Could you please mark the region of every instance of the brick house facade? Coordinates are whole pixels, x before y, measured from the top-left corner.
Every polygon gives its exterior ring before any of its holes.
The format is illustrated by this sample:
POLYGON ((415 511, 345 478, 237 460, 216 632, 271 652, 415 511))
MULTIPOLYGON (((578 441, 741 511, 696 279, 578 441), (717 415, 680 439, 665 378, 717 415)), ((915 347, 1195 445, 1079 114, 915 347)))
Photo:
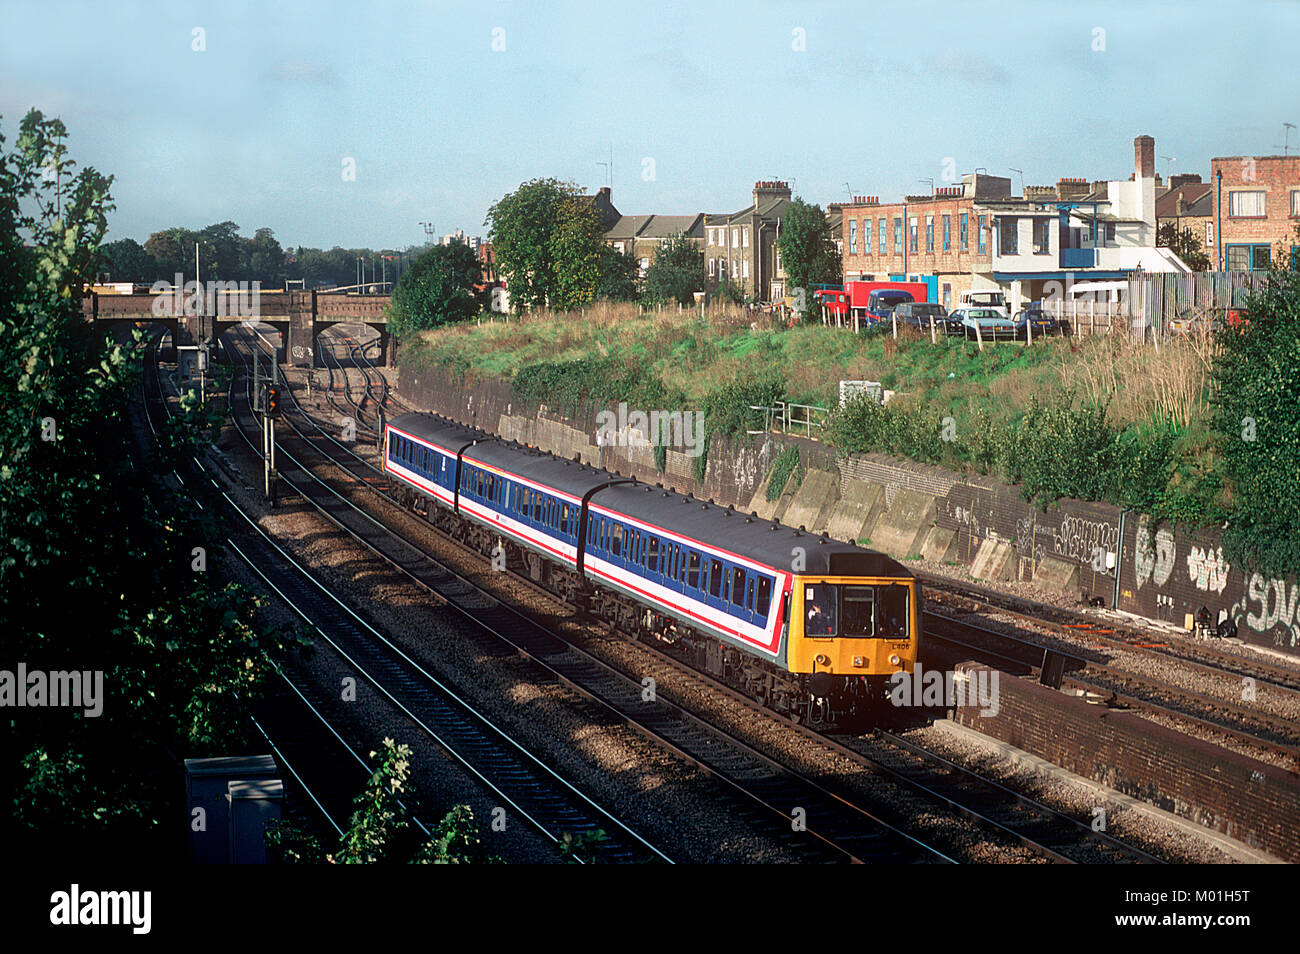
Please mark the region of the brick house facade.
POLYGON ((1300 221, 1300 156, 1236 156, 1212 158, 1210 183, 1212 187, 1214 220, 1222 234, 1216 250, 1219 268, 1252 270, 1266 267, 1270 260, 1285 256, 1300 244, 1295 231, 1300 221))

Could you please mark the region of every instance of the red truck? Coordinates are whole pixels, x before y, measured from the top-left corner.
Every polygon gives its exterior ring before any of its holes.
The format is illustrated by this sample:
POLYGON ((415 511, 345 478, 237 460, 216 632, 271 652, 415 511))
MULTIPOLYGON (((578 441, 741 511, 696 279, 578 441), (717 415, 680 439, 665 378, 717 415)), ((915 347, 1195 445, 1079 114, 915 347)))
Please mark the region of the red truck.
POLYGON ((917 282, 870 281, 849 281, 842 290, 820 290, 814 293, 825 307, 828 320, 834 321, 837 325, 851 323, 855 318, 870 322, 888 321, 894 307, 901 302, 926 302, 928 298, 928 284, 917 282))

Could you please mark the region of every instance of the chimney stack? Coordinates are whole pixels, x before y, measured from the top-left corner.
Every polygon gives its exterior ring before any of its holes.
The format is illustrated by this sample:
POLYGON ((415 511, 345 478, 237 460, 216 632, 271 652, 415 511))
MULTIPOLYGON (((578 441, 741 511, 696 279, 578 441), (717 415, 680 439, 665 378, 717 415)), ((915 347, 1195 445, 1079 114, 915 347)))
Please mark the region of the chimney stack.
POLYGON ((1135 138, 1134 142, 1135 152, 1135 179, 1155 178, 1155 148, 1154 139, 1147 135, 1142 135, 1135 138))

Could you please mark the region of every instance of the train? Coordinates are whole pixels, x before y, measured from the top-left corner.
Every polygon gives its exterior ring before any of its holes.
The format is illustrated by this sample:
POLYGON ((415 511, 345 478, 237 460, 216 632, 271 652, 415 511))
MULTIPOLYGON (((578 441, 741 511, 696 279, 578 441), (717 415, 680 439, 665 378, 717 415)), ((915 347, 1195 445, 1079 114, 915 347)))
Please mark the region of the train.
POLYGON ((913 671, 917 657, 922 594, 914 573, 885 554, 785 526, 706 501, 487 434, 433 414, 408 412, 385 422, 382 446, 383 469, 403 505, 503 568, 510 568, 628 637, 649 642, 796 721, 816 725, 859 726, 881 715, 894 673, 913 671))

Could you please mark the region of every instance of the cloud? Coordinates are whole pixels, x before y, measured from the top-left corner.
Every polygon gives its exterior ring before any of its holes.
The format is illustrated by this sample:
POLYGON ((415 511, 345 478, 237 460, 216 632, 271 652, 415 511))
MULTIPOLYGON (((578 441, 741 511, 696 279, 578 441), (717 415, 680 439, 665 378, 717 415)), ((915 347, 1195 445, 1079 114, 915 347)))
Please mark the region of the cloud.
POLYGON ((1009 81, 1009 76, 1006 70, 996 63, 976 54, 946 50, 938 55, 933 63, 935 71, 975 85, 1006 85, 1009 81))
POLYGON ((280 60, 265 75, 267 79, 282 82, 321 86, 339 86, 339 78, 332 68, 321 64, 300 60, 280 60))

